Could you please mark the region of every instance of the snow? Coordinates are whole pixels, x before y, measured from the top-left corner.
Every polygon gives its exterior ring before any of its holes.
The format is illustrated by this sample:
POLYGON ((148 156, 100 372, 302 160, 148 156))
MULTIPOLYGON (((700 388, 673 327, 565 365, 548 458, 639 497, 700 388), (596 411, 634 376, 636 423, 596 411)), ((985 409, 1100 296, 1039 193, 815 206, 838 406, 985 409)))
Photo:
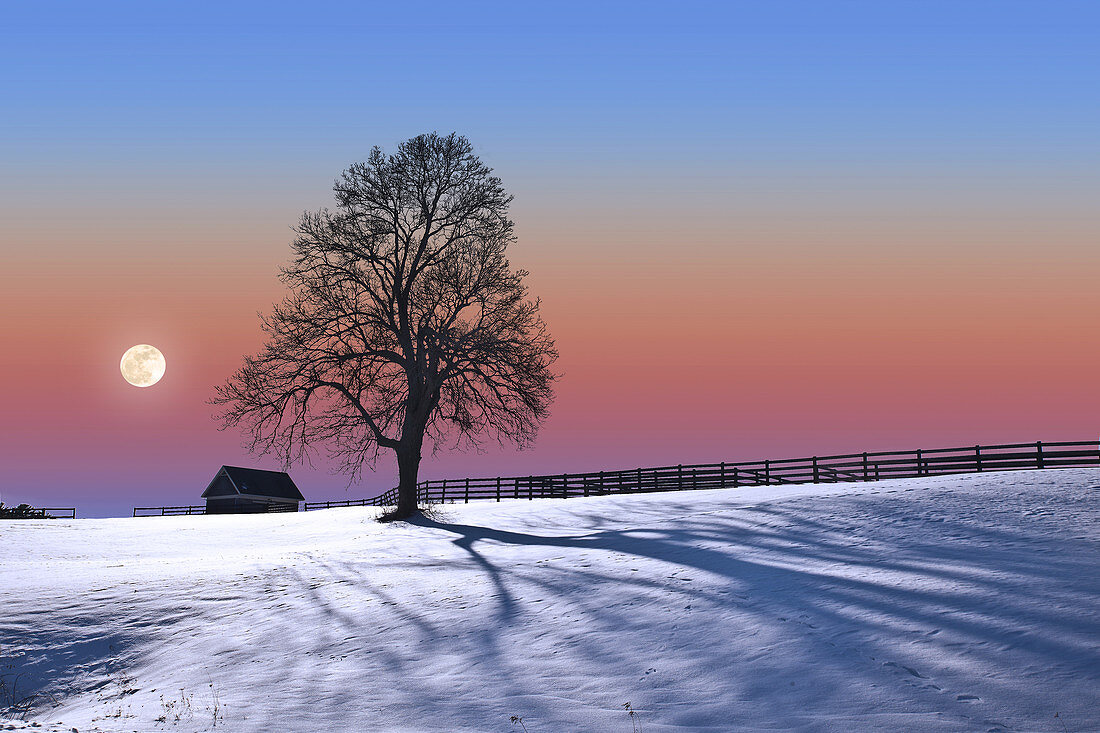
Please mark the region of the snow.
MULTIPOLYGON (((786 486, 560 500, 485 502, 440 507, 432 520, 380 525, 370 507, 286 515, 25 521, 0 524, 0 674, 20 674, 19 695, 38 691, 41 702, 26 718, 51 731, 316 731, 513 731, 516 715, 530 733, 585 730, 642 731, 870 730, 901 731, 1100 730, 1100 471, 1090 469, 985 474, 848 484, 786 486)), ((29 722, 7 721, 0 728, 30 728, 29 722)))

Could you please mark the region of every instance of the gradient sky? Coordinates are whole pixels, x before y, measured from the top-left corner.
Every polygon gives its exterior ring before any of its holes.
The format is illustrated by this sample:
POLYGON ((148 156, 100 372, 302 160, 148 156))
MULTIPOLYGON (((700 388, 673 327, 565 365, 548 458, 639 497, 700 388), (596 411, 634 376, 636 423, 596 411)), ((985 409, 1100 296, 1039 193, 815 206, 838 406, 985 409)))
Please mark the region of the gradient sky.
MULTIPOLYGON (((424 131, 461 132, 512 191, 519 240, 511 260, 525 269, 560 349, 558 399, 535 449, 425 456, 423 478, 551 472, 962 444, 1092 438, 1100 435, 1100 7, 1094 2, 861 1, 582 3, 315 3, 294 7, 270 3, 26 3, 5 7, 0 26, 3 127, 0 151, 0 499, 77 508, 81 516, 128 514, 134 505, 194 503, 221 463, 278 468, 277 461, 247 456, 236 433, 218 432, 205 399, 262 342, 256 314, 283 295, 276 277, 301 211, 331 204, 331 182, 348 164, 424 131), (169 360, 165 380, 150 389, 131 388, 118 373, 120 355, 136 342, 157 345, 169 360)), ((395 465, 385 459, 356 486, 328 473, 324 461, 289 471, 309 499, 369 496, 395 484, 395 465)))

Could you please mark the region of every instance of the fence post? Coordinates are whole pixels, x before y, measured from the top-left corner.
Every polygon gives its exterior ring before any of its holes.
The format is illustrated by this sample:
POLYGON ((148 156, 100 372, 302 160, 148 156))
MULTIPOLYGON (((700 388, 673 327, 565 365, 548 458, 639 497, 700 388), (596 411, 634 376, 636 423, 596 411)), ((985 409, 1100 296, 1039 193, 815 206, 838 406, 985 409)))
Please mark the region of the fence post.
POLYGON ((678 463, 677 470, 678 475, 677 480, 677 489, 682 491, 683 487, 683 465, 678 463))
POLYGON ((1041 440, 1036 442, 1037 458, 1037 468, 1041 469, 1045 468, 1044 459, 1041 440))
POLYGON ((978 472, 982 472, 982 462, 981 458, 980 445, 975 445, 976 470, 978 472))
POLYGON ((464 503, 469 503, 469 478, 465 478, 465 492, 464 503))
POLYGON ((533 476, 529 476, 528 482, 528 486, 529 500, 533 500, 533 476))
POLYGON ((501 477, 498 476, 496 479, 496 501, 499 502, 501 501, 501 477))
POLYGON ((518 476, 514 478, 514 499, 518 499, 520 495, 520 479, 518 476))
POLYGON ((865 451, 862 455, 862 463, 864 479, 865 481, 869 481, 868 455, 865 451))
POLYGON ((733 468, 733 487, 738 489, 739 485, 739 478, 738 467, 735 465, 733 468))
POLYGON ((697 491, 698 487, 698 468, 691 468, 692 482, 692 489, 697 491))
POLYGON ((769 486, 771 482, 770 467, 770 459, 764 461, 765 467, 765 484, 769 486))
POLYGON ((568 474, 562 474, 563 483, 562 494, 562 498, 568 498, 568 474))
POLYGON ((642 469, 638 467, 637 472, 637 491, 640 492, 642 491, 642 469))
POLYGON ((819 483, 819 476, 818 457, 814 455, 812 459, 813 467, 813 483, 819 483))
POLYGON ((917 475, 919 476, 923 474, 922 467, 922 450, 917 448, 916 452, 917 462, 917 475))

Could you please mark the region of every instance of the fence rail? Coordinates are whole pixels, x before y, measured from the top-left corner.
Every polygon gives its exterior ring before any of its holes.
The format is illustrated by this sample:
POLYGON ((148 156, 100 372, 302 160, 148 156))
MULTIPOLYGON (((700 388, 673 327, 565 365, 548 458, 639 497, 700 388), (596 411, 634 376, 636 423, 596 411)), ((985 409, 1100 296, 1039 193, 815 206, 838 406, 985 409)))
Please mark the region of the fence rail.
MULTIPOLYGON (((429 480, 418 483, 418 501, 425 503, 467 502, 477 500, 564 498, 624 493, 640 493, 802 483, 826 483, 1014 470, 1100 466, 1100 445, 1097 441, 1041 442, 900 451, 883 451, 731 463, 680 465, 568 474, 429 480)), ((397 488, 370 499, 305 502, 305 511, 345 506, 392 506, 397 504, 397 488)))
MULTIPOLYGON (((133 510, 133 517, 164 516, 199 515, 204 515, 208 514, 206 505, 191 505, 189 506, 136 507, 133 510)), ((252 513, 297 512, 298 508, 297 504, 273 503, 267 506, 264 511, 245 512, 252 513)))
POLYGON ((332 500, 333 501, 304 502, 305 511, 333 508, 355 506, 372 506, 377 505, 375 502, 378 497, 370 499, 332 500))
POLYGON ((52 508, 46 507, 41 509, 45 516, 49 518, 67 518, 76 519, 76 509, 72 507, 64 508, 52 508))
POLYGON ((153 507, 135 507, 133 511, 133 517, 146 516, 200 515, 206 513, 206 505, 196 505, 194 506, 175 506, 153 507))

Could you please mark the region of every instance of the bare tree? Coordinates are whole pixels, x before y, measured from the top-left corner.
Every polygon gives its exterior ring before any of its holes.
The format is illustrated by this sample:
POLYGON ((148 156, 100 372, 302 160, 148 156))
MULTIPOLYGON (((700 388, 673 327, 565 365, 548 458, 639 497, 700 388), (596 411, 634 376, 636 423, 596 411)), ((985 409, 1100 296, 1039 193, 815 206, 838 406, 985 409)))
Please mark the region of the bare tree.
POLYGON ((350 166, 334 184, 337 209, 304 214, 295 230, 293 261, 280 272, 291 293, 261 321, 268 339, 259 355, 245 357, 243 366, 219 388, 212 403, 224 407, 217 415, 225 427, 240 426, 249 437, 248 447, 253 453, 279 455, 286 464, 305 460, 322 444, 354 481, 384 448, 395 451, 399 472, 399 505, 387 518, 404 518, 417 511, 417 475, 426 436, 437 448, 479 446, 486 436, 525 447, 533 441, 553 398, 555 346, 539 314, 539 301, 529 299, 523 280, 528 272, 510 269, 505 250, 515 238, 507 210, 512 198, 463 136, 432 134, 406 140, 391 156, 374 147, 367 161, 350 166))

